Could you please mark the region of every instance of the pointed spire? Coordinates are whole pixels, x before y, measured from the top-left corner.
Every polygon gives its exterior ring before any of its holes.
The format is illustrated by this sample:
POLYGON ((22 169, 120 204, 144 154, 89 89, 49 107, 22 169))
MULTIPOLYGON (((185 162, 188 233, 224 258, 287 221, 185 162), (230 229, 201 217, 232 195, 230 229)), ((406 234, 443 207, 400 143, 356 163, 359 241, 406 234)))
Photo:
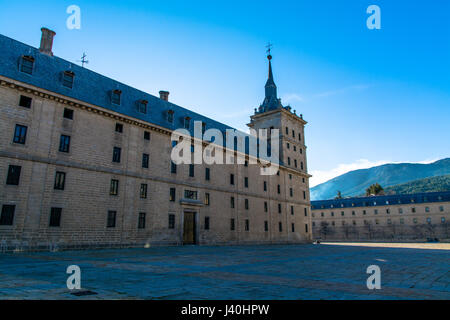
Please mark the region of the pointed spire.
POLYGON ((269 68, 268 79, 266 85, 267 86, 269 84, 275 85, 273 78, 273 75, 271 63, 272 56, 271 55, 267 55, 269 56, 267 57, 269 61, 269 68))

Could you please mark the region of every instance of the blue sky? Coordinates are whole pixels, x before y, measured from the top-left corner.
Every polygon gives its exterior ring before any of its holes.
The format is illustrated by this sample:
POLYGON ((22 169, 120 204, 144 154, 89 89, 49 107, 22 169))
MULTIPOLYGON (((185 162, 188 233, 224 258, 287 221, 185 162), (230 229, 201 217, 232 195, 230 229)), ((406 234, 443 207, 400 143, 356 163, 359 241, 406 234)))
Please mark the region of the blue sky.
POLYGON ((309 122, 306 131, 309 171, 314 175, 312 185, 349 170, 389 162, 425 162, 450 156, 450 1, 442 0, 426 1, 334 0, 298 1, 169 1, 38 1, 2 1, 0 5, 0 33, 37 47, 40 39, 40 27, 45 26, 56 31, 54 54, 75 63, 85 50, 90 62, 88 68, 155 95, 162 89, 170 91, 170 101, 240 129, 246 129, 250 114, 262 102, 267 74, 266 42, 273 42, 273 69, 279 95, 284 104, 289 104, 309 122), (81 8, 81 30, 66 29, 66 8, 73 3, 81 8), (374 3, 381 8, 381 30, 368 30, 366 8, 374 3))

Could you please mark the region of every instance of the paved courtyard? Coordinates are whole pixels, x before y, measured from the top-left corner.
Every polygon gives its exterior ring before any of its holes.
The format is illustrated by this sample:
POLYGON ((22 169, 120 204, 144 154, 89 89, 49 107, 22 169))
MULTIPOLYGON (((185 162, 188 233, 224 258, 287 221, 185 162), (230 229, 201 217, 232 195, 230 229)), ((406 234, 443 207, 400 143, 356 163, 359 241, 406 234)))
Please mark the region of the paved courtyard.
POLYGON ((0 299, 291 299, 450 299, 450 249, 434 250, 432 246, 426 249, 352 246, 322 244, 318 245, 231 246, 225 247, 201 246, 169 247, 59 252, 0 254, 0 299), (70 265, 78 265, 81 269, 81 284, 83 290, 91 290, 97 294, 85 296, 75 296, 66 288, 66 268, 70 265), (366 282, 369 275, 365 271, 369 265, 378 265, 381 269, 381 290, 367 290, 366 282))

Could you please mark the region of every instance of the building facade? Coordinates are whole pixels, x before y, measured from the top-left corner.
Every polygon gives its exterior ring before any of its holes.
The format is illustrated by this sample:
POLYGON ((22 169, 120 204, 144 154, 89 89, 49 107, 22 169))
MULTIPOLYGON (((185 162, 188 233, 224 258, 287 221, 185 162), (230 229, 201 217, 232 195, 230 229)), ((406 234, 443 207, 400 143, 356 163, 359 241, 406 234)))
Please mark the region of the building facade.
POLYGON ((168 101, 169 92, 161 91, 158 98, 54 56, 52 52, 53 32, 43 27, 41 46, 37 49, 0 35, 0 161, 0 243, 2 250, 50 249, 193 244, 302 243, 312 241, 309 189, 304 128, 307 123, 278 99, 269 55, 269 71, 264 101, 251 117, 250 128, 280 129, 280 168, 276 175, 260 175, 261 164, 209 165, 175 165, 171 159, 172 144, 171 133, 180 127, 193 132, 194 121, 201 121, 203 129, 215 128, 224 132, 228 126, 176 105, 168 101))
POLYGON ((402 241, 420 241, 439 238, 442 242, 450 240, 450 192, 434 192, 403 195, 392 195, 317 201, 312 201, 312 215, 313 235, 315 239, 348 241, 349 240, 402 241))

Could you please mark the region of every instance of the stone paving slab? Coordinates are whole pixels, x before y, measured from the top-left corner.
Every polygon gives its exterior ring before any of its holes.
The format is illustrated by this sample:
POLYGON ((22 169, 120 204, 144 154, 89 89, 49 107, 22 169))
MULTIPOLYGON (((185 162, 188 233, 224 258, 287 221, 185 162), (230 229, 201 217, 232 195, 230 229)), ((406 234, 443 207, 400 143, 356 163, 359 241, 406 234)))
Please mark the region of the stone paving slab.
POLYGON ((412 246, 404 247, 345 245, 340 243, 323 245, 226 246, 204 246, 158 247, 150 248, 5 254, 0 254, 0 299, 192 299, 196 300, 209 299, 227 300, 232 299, 334 299, 450 299, 450 251, 441 248, 435 249, 429 244, 423 249, 412 246), (66 286, 66 267, 74 264, 80 266, 82 288, 98 294, 88 296, 73 296, 66 286), (366 272, 367 266, 376 264, 381 268, 381 290, 367 290, 366 281, 369 276, 366 272))

